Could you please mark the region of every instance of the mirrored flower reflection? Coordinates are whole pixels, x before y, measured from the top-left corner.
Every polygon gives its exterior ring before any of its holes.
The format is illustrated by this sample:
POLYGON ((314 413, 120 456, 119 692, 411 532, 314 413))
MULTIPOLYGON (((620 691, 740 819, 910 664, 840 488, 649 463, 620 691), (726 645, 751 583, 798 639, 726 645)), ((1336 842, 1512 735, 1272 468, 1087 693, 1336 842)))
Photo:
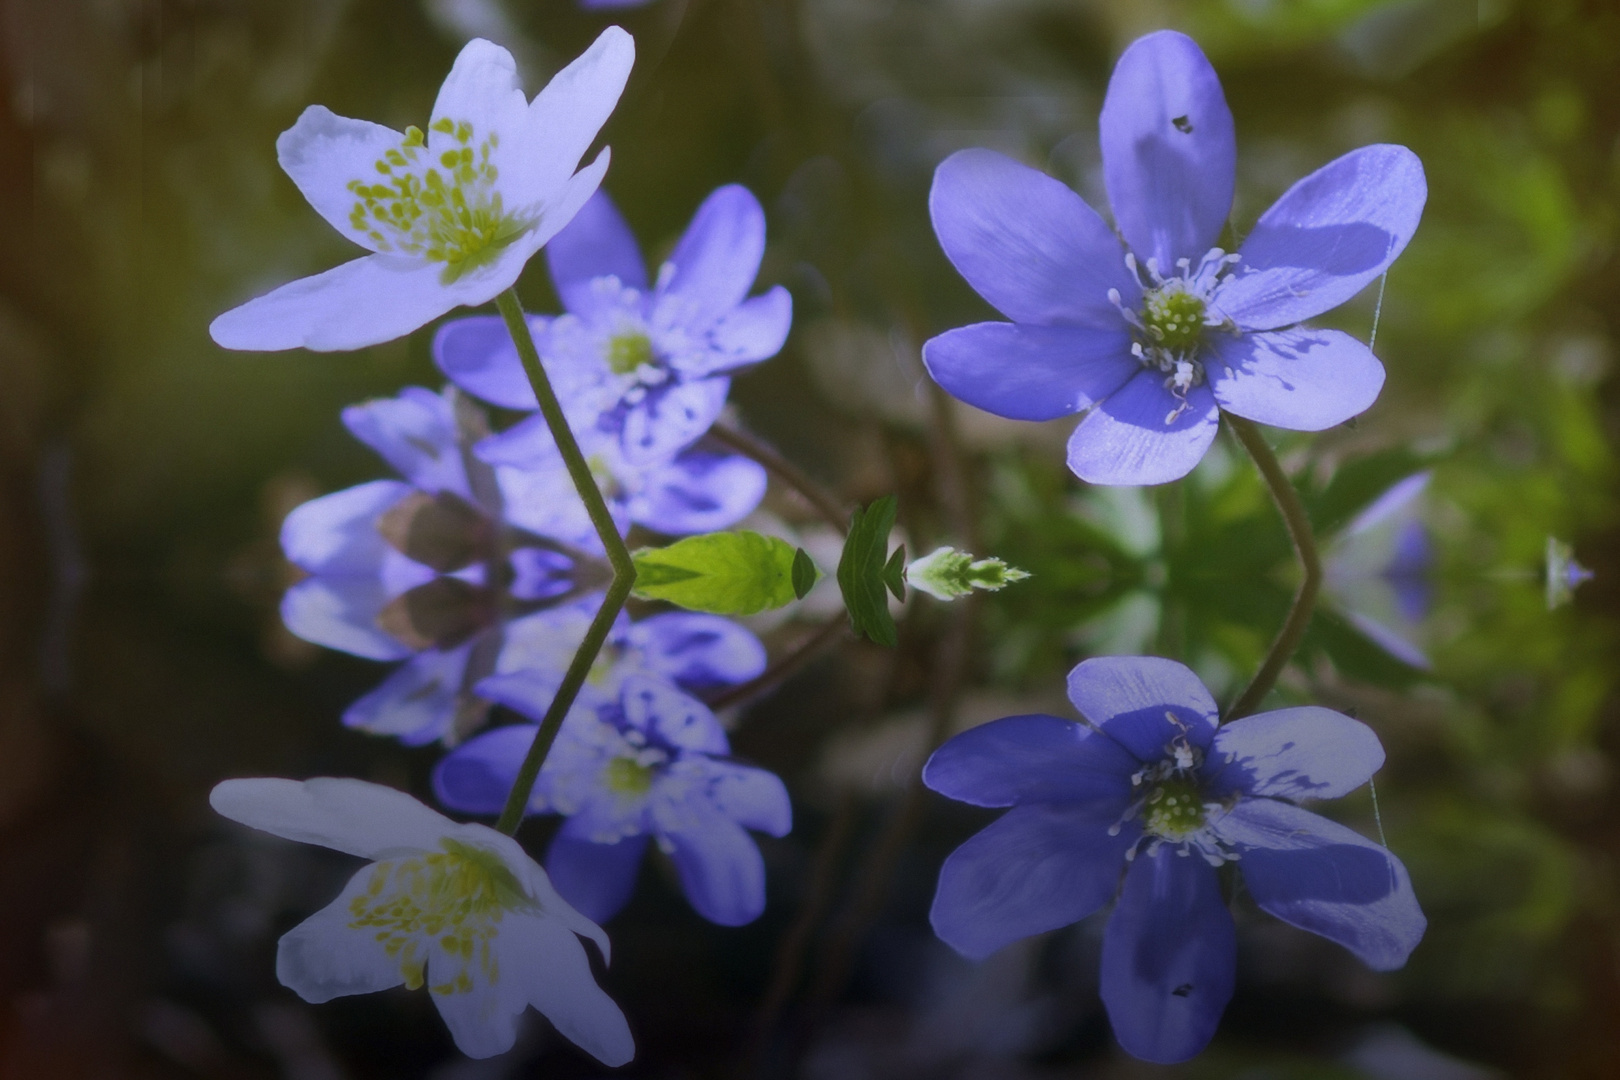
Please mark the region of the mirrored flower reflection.
POLYGON ((356 349, 401 337, 459 305, 485 304, 514 284, 529 258, 568 223, 598 187, 609 163, 607 149, 578 173, 576 167, 618 101, 634 59, 634 43, 624 30, 610 26, 585 53, 558 73, 530 103, 522 92, 511 53, 487 40, 474 39, 463 48, 437 96, 426 131, 410 126, 403 134, 379 124, 337 116, 322 106, 310 106, 277 141, 277 160, 313 207, 339 232, 371 253, 320 274, 293 282, 218 316, 209 329, 215 341, 226 348, 249 350, 304 348, 320 351, 356 349))
POLYGON ((924 364, 943 388, 970 405, 1013 419, 1044 420, 1085 412, 1068 445, 1068 466, 1086 482, 1116 485, 1156 484, 1184 477, 1199 461, 1215 437, 1220 410, 1276 427, 1313 431, 1334 426, 1370 407, 1384 384, 1383 367, 1367 347, 1341 331, 1310 329, 1295 324, 1339 306, 1388 269, 1417 228, 1427 191, 1421 163, 1406 147, 1376 144, 1346 154, 1293 185, 1259 220, 1233 255, 1215 246, 1231 209, 1235 175, 1234 126, 1218 78, 1196 43, 1182 34, 1162 30, 1132 43, 1114 69, 1099 121, 1104 177, 1119 236, 1072 189, 990 149, 961 150, 938 166, 930 196, 930 212, 941 247, 962 276, 1008 319, 954 329, 925 343, 924 364))
MULTIPOLYGON (((792 317, 792 298, 781 285, 749 298, 765 250, 765 216, 757 200, 746 188, 732 184, 715 190, 703 203, 671 255, 650 285, 642 254, 625 221, 606 194, 599 191, 547 248, 548 265, 567 314, 529 319, 539 352, 561 398, 576 404, 576 433, 594 425, 618 441, 616 452, 633 465, 667 459, 702 436, 724 408, 732 371, 776 355, 787 337, 792 317)), ((434 358, 447 376, 469 393, 506 408, 533 410, 538 406, 500 319, 476 316, 444 324, 434 341, 434 358)))
MULTIPOLYGON (((630 900, 649 839, 671 858, 686 896, 699 915, 720 925, 742 925, 759 917, 765 906, 765 865, 749 829, 781 837, 791 829, 791 804, 783 783, 773 773, 727 760, 730 744, 716 717, 705 705, 663 680, 637 675, 623 679, 616 700, 576 705, 566 719, 540 773, 527 812, 560 814, 567 818, 548 849, 544 863, 560 893, 590 917, 606 922, 630 900)), ((451 752, 434 770, 434 787, 442 804, 467 813, 496 813, 502 808, 537 728, 515 724, 487 732, 451 752)), ((543 714, 551 694, 537 694, 522 675, 486 680, 479 692, 536 720, 543 714)))
POLYGON ((1425 471, 1403 479, 1379 496, 1344 527, 1327 547, 1323 556, 1324 592, 1356 629, 1402 662, 1426 670, 1432 666, 1427 654, 1414 640, 1431 603, 1434 554, 1431 539, 1421 517, 1422 497, 1433 474, 1425 471))
POLYGON ((277 979, 311 1003, 403 986, 414 990, 425 986, 460 1050, 471 1058, 489 1058, 513 1047, 520 1015, 532 1004, 565 1037, 609 1067, 624 1064, 634 1056, 634 1042, 621 1010, 597 985, 580 938, 594 940, 607 962, 610 946, 605 932, 559 897, 546 875, 512 838, 480 824, 458 824, 395 789, 350 778, 281 779, 253 778, 224 781, 213 789, 209 803, 223 816, 283 838, 324 846, 369 860, 332 903, 281 937, 277 953, 277 979))
POLYGON ((1232 861, 1258 907, 1285 921, 1339 943, 1376 971, 1402 967, 1426 927, 1403 864, 1390 851, 1298 805, 1304 801, 1343 796, 1366 782, 1385 760, 1378 739, 1367 726, 1326 708, 1300 707, 1253 715, 1218 727, 1216 703, 1196 676, 1180 663, 1153 657, 1105 657, 1084 661, 1069 674, 1069 698, 1092 727, 1047 715, 1005 717, 955 736, 934 753, 922 772, 928 787, 956 800, 1009 811, 954 851, 943 864, 930 919, 940 938, 970 958, 983 958, 1015 940, 1077 922, 1118 898, 1104 933, 1100 991, 1117 1040, 1132 1055, 1155 1062, 1185 1061, 1209 1043, 1233 989, 1237 941, 1216 868, 1232 861))
MULTIPOLYGON (((379 399, 344 410, 345 425, 399 471, 404 481, 376 481, 325 496, 294 509, 282 527, 282 545, 288 559, 310 574, 283 597, 282 616, 289 629, 306 640, 375 660, 408 660, 381 685, 345 710, 345 724, 415 744, 460 738, 482 725, 489 705, 471 689, 478 680, 495 672, 519 669, 563 641, 570 655, 591 616, 572 605, 607 578, 598 542, 559 459, 539 465, 556 476, 479 462, 470 447, 489 433, 481 411, 451 388, 440 394, 409 387, 394 398, 379 399)), ((744 477, 742 502, 726 462, 693 454, 640 481, 641 501, 620 505, 652 527, 675 531, 738 519, 752 509, 765 485, 756 465, 733 457, 744 477)))

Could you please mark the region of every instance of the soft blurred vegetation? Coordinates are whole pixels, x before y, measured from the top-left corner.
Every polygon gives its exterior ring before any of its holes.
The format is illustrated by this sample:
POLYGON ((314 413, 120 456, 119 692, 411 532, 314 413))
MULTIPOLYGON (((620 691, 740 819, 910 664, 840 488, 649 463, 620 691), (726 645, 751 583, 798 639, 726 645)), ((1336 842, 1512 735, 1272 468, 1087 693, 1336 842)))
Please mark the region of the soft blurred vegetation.
MULTIPOLYGON (((924 203, 933 166, 952 149, 990 145, 1052 172, 1104 207, 1094 122, 1114 55, 1139 32, 1170 25, 1197 36, 1221 73, 1239 128, 1237 235, 1295 178, 1358 144, 1401 141, 1423 157, 1431 190, 1422 229, 1386 280, 1326 321, 1375 340, 1390 376, 1380 403, 1351 425, 1317 436, 1273 435, 1327 539, 1393 481, 1432 468, 1421 511, 1436 547, 1431 606, 1415 634, 1433 667, 1402 664, 1326 604, 1273 699, 1354 710, 1389 748, 1380 783, 1330 811, 1389 844, 1409 865, 1431 929, 1406 971, 1373 976, 1337 949, 1240 906, 1241 982, 1220 1037, 1186 1077, 1611 1077, 1620 1058, 1620 701, 1616 689, 1617 214, 1620 210, 1620 10, 1606 0, 659 0, 618 17, 637 36, 639 65, 605 136, 615 152, 607 185, 653 253, 663 254, 709 189, 746 182, 768 207, 771 243, 762 277, 794 291, 796 330, 784 354, 736 382, 740 420, 850 500, 894 492, 913 552, 948 541, 1031 570, 1032 580, 952 609, 914 598, 893 651, 847 642, 735 719, 738 753, 783 773, 797 801, 795 834, 766 846, 772 905, 759 924, 733 931, 701 924, 655 872, 616 922, 609 987, 633 1019, 645 1076, 1041 1077, 1149 1075, 1112 1048, 1096 997, 1097 920, 972 967, 931 939, 925 916, 940 858, 988 817, 918 792, 912 778, 927 747, 956 727, 1016 711, 1063 710, 1062 675, 1085 654, 1138 649, 1184 659, 1230 700, 1281 624, 1294 580, 1286 536, 1254 471, 1227 439, 1185 484, 1140 492, 1087 491, 1061 464, 1067 426, 1004 423, 946 401, 921 375, 919 341, 992 313, 953 272, 933 241, 924 203), (1597 578, 1549 612, 1539 566, 1549 534, 1569 541, 1597 578)), ((532 91, 607 21, 552 0, 3 0, 0 276, 0 472, 7 489, 0 616, 0 1073, 10 1076, 470 1077, 591 1075, 587 1061, 535 1027, 508 1060, 460 1065, 424 999, 396 993, 309 1009, 273 981, 274 937, 338 890, 347 860, 230 830, 207 812, 206 789, 226 775, 356 774, 422 792, 433 756, 340 729, 341 706, 381 678, 378 667, 304 646, 277 626, 279 518, 300 500, 382 472, 336 420, 343 404, 435 380, 425 334, 353 355, 226 355, 206 337, 212 315, 256 292, 350 256, 275 166, 274 139, 309 102, 399 127, 421 122, 461 41, 491 35, 518 54, 532 91)), ((538 262, 521 285, 535 310, 556 309, 538 262)), ((811 515, 777 493, 771 509, 801 527, 811 515)), ((815 621, 771 627, 777 652, 815 621)))

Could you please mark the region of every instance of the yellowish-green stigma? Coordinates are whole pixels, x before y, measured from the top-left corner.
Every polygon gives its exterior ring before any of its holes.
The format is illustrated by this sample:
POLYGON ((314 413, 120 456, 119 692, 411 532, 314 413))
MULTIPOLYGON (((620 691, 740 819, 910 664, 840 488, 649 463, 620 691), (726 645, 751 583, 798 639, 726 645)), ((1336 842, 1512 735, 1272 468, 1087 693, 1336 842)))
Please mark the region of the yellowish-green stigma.
POLYGON ((469 993, 474 987, 475 973, 491 986, 498 981, 500 970, 491 946, 504 913, 533 907, 513 872, 496 853, 447 838, 440 842, 444 850, 406 859, 379 862, 372 867, 366 890, 350 902, 350 929, 369 931, 398 964, 409 989, 422 987, 430 942, 436 941, 458 968, 445 980, 430 987, 435 994, 469 993))
POLYGON ((1142 311, 1142 325, 1150 346, 1170 353, 1181 354, 1195 351, 1204 336, 1206 303, 1203 299, 1182 287, 1178 280, 1173 280, 1162 287, 1147 292, 1142 311))
POLYGON ((472 124, 443 117, 431 125, 432 131, 453 137, 455 145, 431 158, 422 130, 409 126, 402 144, 375 162, 377 177, 351 180, 347 188, 357 197, 350 214, 350 226, 370 239, 379 251, 405 253, 445 264, 444 276, 447 283, 469 269, 491 260, 507 244, 531 224, 505 212, 500 192, 494 188, 499 173, 490 158, 499 141, 494 131, 475 143, 472 124))
POLYGON ((1144 826, 1148 832, 1174 842, 1183 840, 1202 829, 1205 823, 1205 810, 1197 785, 1192 780, 1172 775, 1158 784, 1147 796, 1144 805, 1144 826))
POLYGON ((644 365, 652 365, 656 360, 651 340, 646 334, 633 331, 614 335, 608 340, 605 359, 609 368, 613 373, 623 375, 633 373, 644 365))
POLYGON ((645 795, 652 788, 654 769, 629 757, 616 757, 606 765, 603 775, 604 785, 608 790, 620 795, 633 796, 645 795))

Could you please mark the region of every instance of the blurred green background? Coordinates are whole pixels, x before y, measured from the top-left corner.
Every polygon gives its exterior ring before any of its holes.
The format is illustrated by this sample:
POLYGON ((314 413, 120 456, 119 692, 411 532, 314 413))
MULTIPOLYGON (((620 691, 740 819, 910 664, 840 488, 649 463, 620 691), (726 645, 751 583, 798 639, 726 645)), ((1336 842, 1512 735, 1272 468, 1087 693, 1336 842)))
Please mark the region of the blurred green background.
MULTIPOLYGON (((1031 581, 953 608, 913 598, 893 652, 845 639, 773 695, 732 716, 738 753, 782 773, 796 799, 795 833, 765 844, 771 907, 740 931, 704 925, 654 872, 617 921, 607 986, 629 1013, 642 1053, 624 1075, 656 1077, 1374 1077, 1393 1080, 1620 1076, 1620 832, 1616 478, 1620 8, 1603 0, 657 0, 614 16, 637 37, 638 67, 604 138, 614 149, 607 186, 656 259, 715 185, 745 182, 767 206, 771 241, 761 279, 793 290, 796 327, 785 353, 736 381, 740 420, 849 500, 896 492, 912 551, 949 541, 1031 570, 1031 581), (1240 985, 1220 1034, 1202 1058, 1171 1070, 1135 1064, 1112 1046, 1096 995, 1096 919, 969 966, 931 938, 925 914, 942 856, 990 817, 927 794, 913 780, 928 746, 962 725, 1013 712, 1060 711, 1064 673, 1086 654, 1143 650, 1186 660, 1226 699, 1242 686, 1284 617, 1292 584, 1288 541, 1252 469, 1227 439, 1186 483, 1125 494, 1086 490, 1061 464, 1068 424, 1014 425, 954 404, 926 383, 917 346, 932 333, 992 315, 937 250, 924 204, 933 166, 955 148, 989 145, 1049 171, 1103 207, 1095 123, 1113 57, 1138 34, 1167 25, 1195 35, 1220 71, 1238 128, 1238 233, 1295 179, 1356 145, 1400 141, 1424 159, 1431 195, 1418 236, 1388 276, 1376 337, 1390 379, 1378 404, 1353 424, 1315 437, 1272 433, 1327 540, 1386 486, 1422 468, 1434 474, 1417 510, 1434 546, 1426 617, 1403 630, 1431 659, 1427 670, 1396 660, 1353 626, 1357 596, 1326 601, 1273 699, 1353 710, 1388 747, 1375 806, 1431 920, 1407 970, 1374 976, 1336 948, 1239 906, 1240 985), (1596 578, 1550 610, 1541 577, 1548 536, 1568 541, 1596 578)), ((459 1060, 423 997, 393 993, 310 1008, 274 983, 274 938, 338 891, 349 861, 231 829, 207 811, 206 790, 224 776, 350 774, 425 792, 435 755, 341 729, 337 714, 383 670, 300 643, 279 627, 275 605, 290 577, 274 541, 281 516, 300 500, 385 473, 337 421, 342 405, 436 381, 425 333, 356 354, 227 355, 206 337, 210 318, 247 297, 350 256, 275 165, 274 139, 310 102, 400 128, 423 120, 461 42, 485 35, 513 49, 532 93, 610 20, 560 0, 5 0, 0 3, 0 481, 0 1074, 21 1077, 488 1077, 596 1075, 594 1063, 534 1025, 510 1056, 480 1065, 459 1060)), ((760 630, 779 654, 829 615, 803 612, 760 630)), ((1326 320, 1365 338, 1374 327, 1375 288, 1326 320)), ((1331 811, 1375 836, 1374 799, 1364 790, 1331 811)), ((557 310, 538 260, 520 285, 533 310, 557 310)), ((808 529, 805 508, 776 492, 768 508, 808 529)))

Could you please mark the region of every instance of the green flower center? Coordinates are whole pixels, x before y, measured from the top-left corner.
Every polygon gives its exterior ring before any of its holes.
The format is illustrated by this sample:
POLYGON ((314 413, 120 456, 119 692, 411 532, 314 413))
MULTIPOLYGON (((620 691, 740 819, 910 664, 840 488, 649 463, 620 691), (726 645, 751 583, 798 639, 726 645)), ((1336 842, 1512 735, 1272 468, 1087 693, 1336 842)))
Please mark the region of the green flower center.
POLYGON ((1183 840, 1202 829, 1205 823, 1205 813, 1202 799, 1197 786, 1192 780, 1173 775, 1157 784, 1147 796, 1144 803, 1144 826, 1148 832, 1174 842, 1183 840))
POLYGON ((610 791, 620 795, 633 796, 645 795, 650 789, 653 783, 654 771, 651 767, 628 757, 617 757, 608 763, 603 775, 604 786, 610 791))
POLYGON ((379 180, 355 179, 347 187, 357 197, 350 212, 350 226, 370 239, 379 251, 405 253, 445 264, 444 279, 447 284, 469 269, 491 261, 498 252, 532 224, 506 212, 495 184, 499 173, 490 159, 499 137, 493 131, 475 144, 472 124, 443 117, 430 126, 434 132, 452 136, 456 145, 431 159, 422 130, 409 126, 402 143, 374 163, 379 180))
POLYGON ((1205 300, 1183 288, 1179 280, 1171 280, 1161 287, 1147 292, 1142 312, 1142 325, 1151 347, 1178 354, 1194 352, 1204 336, 1205 300))
POLYGON ((441 840, 444 851, 375 863, 365 891, 351 900, 349 928, 371 932, 389 956, 398 962, 408 988, 423 986, 428 942, 435 939, 452 960, 459 960, 459 970, 430 990, 437 994, 469 993, 474 987, 475 971, 491 986, 499 980, 498 965, 491 946, 505 912, 534 908, 516 877, 498 854, 448 838, 441 840))
POLYGON ((628 332, 615 335, 609 339, 606 351, 606 362, 613 373, 621 375, 632 374, 644 365, 653 365, 656 359, 651 341, 646 334, 638 332, 628 332))

